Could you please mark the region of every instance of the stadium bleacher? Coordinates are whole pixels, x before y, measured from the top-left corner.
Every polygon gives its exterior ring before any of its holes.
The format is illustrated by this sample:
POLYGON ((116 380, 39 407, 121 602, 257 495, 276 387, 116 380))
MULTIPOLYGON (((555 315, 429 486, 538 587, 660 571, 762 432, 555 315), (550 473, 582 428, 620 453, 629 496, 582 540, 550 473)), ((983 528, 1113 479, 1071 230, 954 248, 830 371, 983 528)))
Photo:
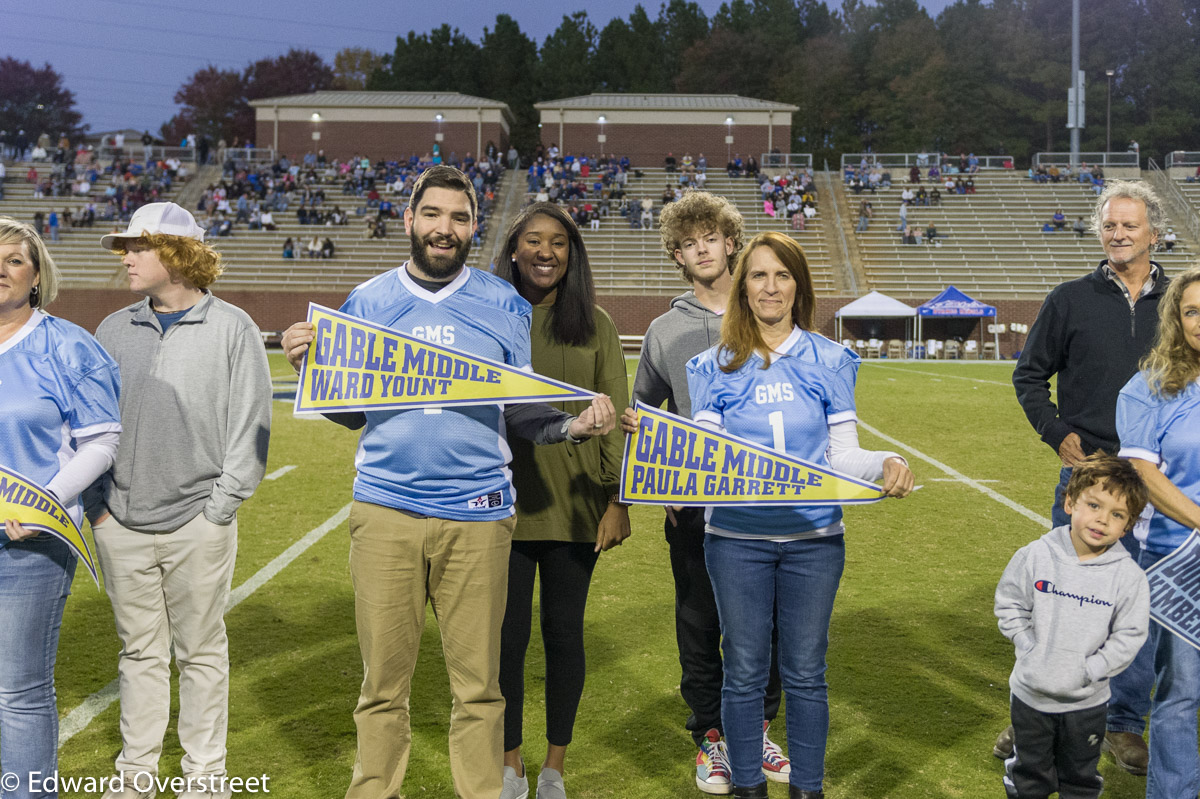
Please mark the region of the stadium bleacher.
MULTIPOLYGON (((845 185, 840 189, 854 208, 865 197, 874 203, 874 216, 866 233, 855 233, 870 288, 901 298, 927 299, 950 284, 971 295, 988 301, 1011 299, 1041 300, 1055 285, 1078 276, 1103 257, 1093 233, 1080 237, 1070 228, 1079 216, 1089 223, 1096 196, 1090 185, 1074 182, 1034 183, 1022 172, 999 170, 975 174, 975 194, 949 194, 943 190, 940 206, 911 205, 906 220, 917 232, 918 244, 902 244, 898 230, 900 198, 905 182, 856 196, 845 185), (1061 207, 1067 220, 1066 229, 1044 233, 1042 228, 1061 207), (924 243, 923 232, 930 220, 935 223, 939 236, 935 244, 924 243)), ((1192 244, 1181 240, 1172 253, 1160 251, 1154 257, 1165 264, 1182 264, 1192 244)), ((1200 204, 1200 185, 1195 196, 1200 204)))
MULTIPOLYGON (((387 238, 365 239, 366 217, 376 211, 366 208, 362 214, 354 213, 366 200, 356 197, 344 198, 335 191, 329 199, 349 209, 351 223, 345 226, 300 225, 292 205, 288 211, 275 213, 276 231, 248 230, 244 224, 237 225, 232 236, 207 238, 222 255, 226 269, 216 285, 221 288, 284 290, 346 290, 399 264, 408 257, 409 243, 401 220, 392 220, 387 238), (301 247, 315 234, 333 239, 337 253, 329 260, 302 258, 301 247), (283 244, 289 236, 297 245, 296 259, 282 259, 283 244)), ((113 228, 113 221, 97 218, 92 228, 61 228, 60 241, 47 243, 63 274, 65 288, 124 288, 124 273, 114 258, 99 249, 98 239, 113 228)), ((25 175, 31 164, 43 172, 49 165, 25 161, 8 164, 0 212, 30 222, 38 211, 47 217, 52 209, 61 214, 65 207, 77 215, 90 201, 85 197, 34 197, 33 186, 25 182, 25 175)), ((468 264, 486 268, 490 260, 491 228, 481 245, 474 247, 468 264)), ((179 185, 159 199, 180 201, 203 223, 203 215, 195 210, 195 200, 183 201, 179 185)), ((221 178, 221 167, 205 167, 193 180, 201 185, 221 178)), ((505 181, 502 175, 496 193, 496 208, 504 202, 505 181)), ((124 221, 116 225, 124 231, 124 221)), ((98 209, 104 204, 96 199, 98 209)))
MULTIPOLYGON (((663 250, 658 229, 631 229, 626 218, 613 213, 601 218, 599 230, 582 229, 598 292, 602 294, 658 294, 667 295, 681 293, 684 287, 677 271, 671 267, 663 250)), ((706 190, 725 197, 735 204, 744 217, 746 240, 765 230, 781 230, 799 241, 808 256, 816 290, 821 296, 835 293, 836 282, 829 247, 826 241, 823 211, 807 223, 805 231, 793 231, 789 221, 770 217, 763 212, 759 183, 749 177, 729 178, 723 170, 709 167, 706 190)), ((640 176, 630 173, 624 195, 632 201, 647 197, 653 197, 655 220, 662 209, 661 195, 665 185, 678 183, 678 174, 667 174, 666 168, 639 168, 640 176)), ((526 191, 525 200, 533 199, 526 191)))

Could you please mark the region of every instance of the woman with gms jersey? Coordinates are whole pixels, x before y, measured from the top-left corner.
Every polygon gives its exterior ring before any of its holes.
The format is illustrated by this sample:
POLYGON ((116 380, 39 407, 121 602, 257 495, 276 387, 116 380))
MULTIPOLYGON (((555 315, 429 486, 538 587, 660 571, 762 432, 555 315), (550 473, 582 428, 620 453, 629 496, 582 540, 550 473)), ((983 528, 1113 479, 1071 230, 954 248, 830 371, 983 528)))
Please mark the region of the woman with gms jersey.
MULTIPOLYGON (((500 686, 505 699, 504 788, 500 799, 525 799, 529 790, 521 754, 526 651, 531 631, 532 598, 535 574, 540 582, 540 623, 546 658, 545 688, 547 753, 538 780, 538 799, 565 799, 563 780, 564 761, 585 679, 583 617, 591 576, 600 552, 621 544, 630 534, 628 508, 616 502, 623 448, 623 434, 618 430, 586 442, 536 447, 523 439, 511 439, 513 484, 516 490, 517 521, 510 554, 507 603, 501 638, 500 686)), ((531 329, 532 367, 539 374, 612 397, 616 408, 627 405, 628 385, 623 353, 616 328, 608 314, 596 305, 592 276, 581 233, 568 214, 553 203, 534 203, 513 221, 495 270, 533 306, 531 329)))
MULTIPOLYGON (((1153 509, 1142 545, 1141 566, 1146 569, 1179 547, 1200 524, 1200 350, 1200 266, 1194 266, 1173 279, 1160 300, 1158 327, 1154 344, 1140 364, 1141 370, 1129 380, 1118 396, 1116 423, 1121 445, 1120 456, 1130 459, 1147 485, 1153 509)), ((1197 714, 1200 710, 1200 651, 1158 625, 1151 624, 1156 688, 1151 707, 1146 799, 1173 799, 1200 794, 1200 755, 1197 748, 1197 714)), ((1191 590, 1193 601, 1200 601, 1200 591, 1191 590)))
MULTIPOLYGON (((79 494, 110 467, 115 457, 120 432, 118 367, 91 335, 79 327, 43 312, 56 295, 60 275, 42 240, 31 226, 0 216, 0 465, 37 483, 56 496, 78 525, 83 522, 79 494)), ((4 616, 0 626, 0 773, 6 777, 0 791, 4 797, 50 797, 58 794, 32 788, 30 774, 53 775, 57 767, 58 721, 54 683, 54 668, 62 615, 76 566, 76 556, 59 538, 24 527, 20 516, 3 515, 4 535, 0 535, 0 603, 4 616)))
MULTIPOLYGON (((762 767, 763 699, 770 666, 772 629, 777 626, 779 669, 787 706, 790 799, 821 799, 828 717, 825 655, 833 603, 846 559, 841 506, 713 507, 707 513, 705 555, 720 618, 725 664, 721 711, 731 764, 734 797, 767 797, 762 767)), ((913 488, 913 474, 896 453, 861 450, 858 443, 854 393, 859 360, 856 354, 814 332, 815 298, 807 260, 800 246, 788 236, 772 231, 755 236, 739 254, 719 345, 693 358, 687 366, 694 421, 859 478, 881 482, 886 496, 905 497, 913 488)))

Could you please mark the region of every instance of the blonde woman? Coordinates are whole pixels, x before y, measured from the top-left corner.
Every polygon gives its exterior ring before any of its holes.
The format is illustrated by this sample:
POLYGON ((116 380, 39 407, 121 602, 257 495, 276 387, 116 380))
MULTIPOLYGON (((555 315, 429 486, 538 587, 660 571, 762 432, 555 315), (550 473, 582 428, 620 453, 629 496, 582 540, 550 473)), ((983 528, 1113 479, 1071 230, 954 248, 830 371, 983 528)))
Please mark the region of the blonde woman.
MULTIPOLYGON (((1117 399, 1117 427, 1121 443, 1120 455, 1131 460, 1147 485, 1154 510, 1139 561, 1145 569, 1172 552, 1200 525, 1200 379, 1200 266, 1194 266, 1171 281, 1159 305, 1159 322, 1154 345, 1141 364, 1141 371, 1129 380, 1117 399)), ((1155 651, 1156 690, 1150 713, 1150 753, 1146 799, 1175 799, 1200 793, 1200 755, 1197 748, 1197 713, 1200 709, 1200 651, 1157 625, 1151 625, 1151 641, 1155 651)), ((1193 598, 1200 598, 1200 592, 1193 590, 1193 598)))
MULTIPOLYGON (((55 299, 59 274, 38 233, 31 226, 0 216, 0 387, 0 465, 44 486, 59 499, 78 524, 83 522, 79 494, 113 463, 120 429, 118 398, 120 382, 116 365, 91 335, 75 325, 47 314, 44 309, 55 299)), ((19 515, 15 518, 0 518, 0 605, 5 609, 0 628, 0 774, 13 775, 18 782, 0 786, 5 796, 56 796, 30 790, 29 774, 52 775, 57 767, 58 718, 54 685, 54 670, 60 625, 77 560, 62 540, 25 528, 19 515)))

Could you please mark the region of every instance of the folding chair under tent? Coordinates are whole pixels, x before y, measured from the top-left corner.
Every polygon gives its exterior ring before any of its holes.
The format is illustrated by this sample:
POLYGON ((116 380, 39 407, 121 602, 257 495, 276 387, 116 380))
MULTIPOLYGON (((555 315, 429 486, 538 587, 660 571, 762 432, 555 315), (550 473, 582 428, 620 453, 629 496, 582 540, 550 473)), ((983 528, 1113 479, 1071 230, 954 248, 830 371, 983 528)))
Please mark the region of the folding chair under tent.
MULTIPOLYGON (((997 314, 996 308, 969 297, 961 291, 951 285, 930 300, 917 307, 916 311, 917 339, 922 340, 923 323, 926 318, 995 318, 997 314)), ((993 332, 994 359, 999 360, 999 347, 998 332, 993 332)), ((979 325, 981 345, 983 342, 983 324, 979 325)))

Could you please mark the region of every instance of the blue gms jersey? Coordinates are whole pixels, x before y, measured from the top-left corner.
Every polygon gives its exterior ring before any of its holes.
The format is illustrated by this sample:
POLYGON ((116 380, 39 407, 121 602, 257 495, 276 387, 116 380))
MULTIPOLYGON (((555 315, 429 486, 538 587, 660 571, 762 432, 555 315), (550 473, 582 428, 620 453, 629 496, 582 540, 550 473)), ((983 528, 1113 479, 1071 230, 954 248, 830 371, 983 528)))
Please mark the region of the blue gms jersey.
MULTIPOLYGON (((356 458, 354 499, 440 518, 468 521, 491 521, 510 517, 514 500, 502 406, 496 404, 436 409, 368 411, 356 458)), ((355 288, 340 311, 421 339, 522 368, 529 368, 531 307, 507 282, 476 269, 466 268, 446 287, 434 294, 415 283, 402 266, 355 288)))
MULTIPOLYGON (((120 383, 118 367, 92 336, 72 323, 35 311, 29 321, 12 338, 0 345, 0 463, 45 487, 72 457, 76 438, 121 430, 118 398, 120 383)), ((82 522, 82 506, 76 498, 66 507, 78 525, 82 522)))
MULTIPOLYGON (((1200 384, 1193 382, 1171 399, 1162 399, 1151 392, 1143 372, 1133 376, 1118 395, 1116 422, 1121 445, 1120 456, 1145 460, 1158 465, 1163 474, 1192 501, 1200 504, 1200 384)), ((1168 554, 1185 541, 1191 530, 1156 510, 1150 520, 1145 546, 1155 553, 1168 554)))
MULTIPOLYGON (((717 346, 693 358, 686 367, 694 421, 718 424, 729 433, 818 464, 828 467, 829 425, 856 419, 854 392, 859 359, 854 353, 818 334, 797 328, 771 357, 771 365, 764 370, 762 357, 755 352, 740 369, 727 375, 718 368, 724 357, 717 346)), ((708 522, 711 527, 742 535, 782 537, 839 525, 826 533, 840 532, 841 507, 732 507, 716 506, 709 509, 708 522)))

